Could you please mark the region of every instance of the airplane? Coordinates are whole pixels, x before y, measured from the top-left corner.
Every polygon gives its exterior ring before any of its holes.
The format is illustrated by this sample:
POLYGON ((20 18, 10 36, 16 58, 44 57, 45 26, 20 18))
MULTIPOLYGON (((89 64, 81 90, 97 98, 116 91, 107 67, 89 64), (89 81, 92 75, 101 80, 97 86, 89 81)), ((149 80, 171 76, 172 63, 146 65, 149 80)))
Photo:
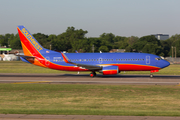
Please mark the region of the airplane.
POLYGON ((160 57, 156 55, 145 53, 66 53, 58 52, 44 48, 39 44, 39 43, 30 33, 24 26, 21 25, 17 27, 17 28, 19 35, 24 54, 25 55, 18 55, 21 59, 22 61, 39 66, 52 69, 66 71, 91 71, 90 76, 91 77, 92 77, 96 76, 96 72, 98 72, 104 75, 114 75, 119 73, 122 71, 150 71, 150 77, 154 77, 152 73, 157 72, 161 69, 166 67, 170 65, 169 61, 164 60, 160 57))

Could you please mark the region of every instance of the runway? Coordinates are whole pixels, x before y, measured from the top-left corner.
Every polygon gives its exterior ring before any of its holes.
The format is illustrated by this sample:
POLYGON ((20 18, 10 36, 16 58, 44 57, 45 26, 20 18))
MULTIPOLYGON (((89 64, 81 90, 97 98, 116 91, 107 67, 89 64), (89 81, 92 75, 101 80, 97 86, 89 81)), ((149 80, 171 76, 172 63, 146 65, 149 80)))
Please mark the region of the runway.
POLYGON ((125 84, 129 84, 136 85, 134 84, 141 85, 179 85, 180 83, 180 76, 166 75, 154 75, 153 79, 148 76, 150 75, 120 75, 122 74, 117 75, 105 76, 101 75, 97 75, 97 76, 92 78, 88 76, 90 75, 88 74, 29 74, 7 73, 1 73, 0 76, 0 83, 12 83, 16 84, 33 83, 39 83, 58 84, 117 84, 115 85, 120 84, 118 85, 125 84))

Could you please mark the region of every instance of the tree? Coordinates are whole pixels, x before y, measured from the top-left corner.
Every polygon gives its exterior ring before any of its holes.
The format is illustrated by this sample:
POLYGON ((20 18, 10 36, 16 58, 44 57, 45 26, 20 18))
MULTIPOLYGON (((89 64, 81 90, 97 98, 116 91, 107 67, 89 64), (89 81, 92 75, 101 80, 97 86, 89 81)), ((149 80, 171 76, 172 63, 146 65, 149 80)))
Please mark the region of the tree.
POLYGON ((105 52, 109 52, 109 50, 107 46, 101 46, 99 49, 99 51, 105 52))
POLYGON ((49 49, 50 47, 50 43, 48 41, 48 35, 47 35, 40 33, 35 33, 37 34, 33 34, 34 38, 45 48, 49 49))
POLYGON ((62 50, 64 51, 73 52, 78 49, 83 49, 79 47, 81 43, 79 43, 83 41, 80 41, 85 39, 85 34, 88 32, 86 31, 81 30, 83 29, 77 30, 76 31, 74 27, 68 27, 66 31, 66 32, 63 33, 58 35, 56 40, 55 38, 52 42, 52 46, 56 49, 62 51, 62 50))
POLYGON ((10 41, 9 45, 10 44, 9 48, 10 47, 13 49, 22 49, 21 42, 20 41, 19 34, 14 35, 16 36, 12 35, 11 34, 10 41))
POLYGON ((100 34, 101 46, 107 46, 109 50, 113 48, 114 41, 115 35, 111 33, 103 33, 101 36, 100 34))
POLYGON ((151 35, 149 36, 145 36, 141 37, 138 41, 133 44, 132 48, 137 50, 137 51, 145 53, 149 53, 159 55, 163 52, 163 49, 160 42, 157 38, 154 37, 156 36, 151 35))

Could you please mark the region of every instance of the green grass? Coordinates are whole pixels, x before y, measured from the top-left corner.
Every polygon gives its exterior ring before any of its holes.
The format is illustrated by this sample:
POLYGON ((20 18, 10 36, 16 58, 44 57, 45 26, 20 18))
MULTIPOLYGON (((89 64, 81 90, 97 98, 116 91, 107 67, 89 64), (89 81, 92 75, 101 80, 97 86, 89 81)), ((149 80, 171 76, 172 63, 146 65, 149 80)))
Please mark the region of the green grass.
MULTIPOLYGON (((30 64, 20 61, 0 61, 0 73, 78 73, 76 72, 62 71, 54 70, 50 69, 37 66, 30 64)), ((180 75, 180 64, 175 64, 177 65, 173 64, 175 65, 171 65, 163 69, 156 73, 152 73, 154 74, 169 75, 180 75)), ((121 74, 148 74, 151 72, 147 71, 125 71, 127 72, 121 71, 120 75, 121 74)), ((91 72, 80 72, 80 74, 88 74, 91 72)))
POLYGON ((170 86, 146 85, 81 85, 73 84, 75 85, 49 84, 0 84, 0 114, 52 114, 75 115, 109 115, 142 116, 180 116, 180 86, 176 86, 168 85, 170 86))

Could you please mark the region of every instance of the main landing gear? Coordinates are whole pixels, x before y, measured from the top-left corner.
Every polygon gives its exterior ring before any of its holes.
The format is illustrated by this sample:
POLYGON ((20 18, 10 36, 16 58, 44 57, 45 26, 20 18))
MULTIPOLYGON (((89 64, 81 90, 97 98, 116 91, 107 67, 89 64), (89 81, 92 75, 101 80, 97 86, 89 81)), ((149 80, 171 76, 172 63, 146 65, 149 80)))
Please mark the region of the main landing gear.
POLYGON ((96 76, 96 72, 92 71, 92 73, 90 73, 90 77, 95 77, 96 76))

